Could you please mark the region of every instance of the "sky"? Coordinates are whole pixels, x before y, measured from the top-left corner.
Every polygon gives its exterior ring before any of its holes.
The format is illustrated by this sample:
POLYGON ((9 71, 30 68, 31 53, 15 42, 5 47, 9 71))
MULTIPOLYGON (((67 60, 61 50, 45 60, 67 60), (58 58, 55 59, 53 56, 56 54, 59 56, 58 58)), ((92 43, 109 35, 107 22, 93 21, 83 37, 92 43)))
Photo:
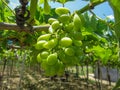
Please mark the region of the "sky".
MULTIPOLYGON (((104 19, 104 18, 109 17, 110 19, 114 19, 113 15, 113 11, 112 10, 108 3, 109 2, 105 2, 105 3, 99 5, 94 8, 93 11, 96 15, 104 19)), ((85 6, 85 5, 89 3, 82 0, 76 0, 72 2, 67 2, 65 5, 65 7, 69 8, 71 11, 71 12, 75 12, 73 11, 78 10, 85 6)), ((13 9, 14 8, 18 5, 19 5, 19 0, 10 0, 10 5, 13 9)), ((63 6, 61 4, 57 3, 55 3, 51 2, 50 5, 52 8, 63 6)))

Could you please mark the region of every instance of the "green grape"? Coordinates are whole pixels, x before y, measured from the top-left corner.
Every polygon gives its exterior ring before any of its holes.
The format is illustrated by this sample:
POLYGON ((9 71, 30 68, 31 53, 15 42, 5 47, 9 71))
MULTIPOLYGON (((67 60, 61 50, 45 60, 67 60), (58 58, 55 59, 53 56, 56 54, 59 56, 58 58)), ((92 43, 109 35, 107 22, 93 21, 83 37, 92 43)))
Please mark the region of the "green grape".
POLYGON ((70 56, 66 55, 64 52, 60 52, 59 57, 62 62, 66 65, 70 62, 71 62, 69 59, 70 56))
POLYGON ((58 76, 62 76, 64 73, 65 67, 63 63, 62 62, 58 62, 59 69, 57 70, 57 74, 58 76))
POLYGON ((54 21, 51 26, 52 26, 52 29, 57 30, 60 26, 60 25, 59 21, 54 21))
POLYGON ((78 40, 82 40, 83 38, 82 33, 77 31, 74 31, 73 36, 74 39, 78 40))
POLYGON ((60 75, 59 76, 63 75, 65 67, 64 66, 62 62, 59 61, 53 65, 48 65, 48 67, 46 69, 45 74, 48 76, 60 75))
POLYGON ((51 34, 43 34, 45 35, 40 35, 37 40, 37 41, 44 40, 49 40, 51 36, 51 34))
POLYGON ((55 11, 59 16, 58 19, 52 18, 51 18, 47 21, 51 24, 49 28, 49 32, 46 34, 39 36, 39 39, 38 37, 36 47, 39 51, 40 49, 40 52, 37 57, 38 62, 40 62, 41 66, 45 71, 45 75, 50 76, 58 75, 60 76, 64 74, 64 71, 66 67, 73 66, 79 63, 80 56, 82 56, 84 54, 82 49, 81 48, 82 44, 83 36, 82 38, 81 27, 81 18, 75 13, 73 16, 69 14, 70 10, 64 7, 59 7, 61 8, 56 8, 55 11))
POLYGON ((73 31, 74 24, 72 23, 70 23, 65 26, 65 31, 72 33, 73 31))
POLYGON ((80 40, 73 40, 74 45, 80 47, 78 46, 82 46, 82 41, 80 40))
POLYGON ((57 63, 58 62, 57 53, 52 53, 54 54, 50 54, 47 58, 48 65, 53 65, 57 63))
POLYGON ((42 46, 47 49, 51 49, 55 47, 57 44, 57 39, 51 39, 51 40, 47 42, 42 46))
POLYGON ((55 31, 52 27, 51 25, 48 30, 49 32, 49 33, 53 34, 55 31))
POLYGON ((58 15, 67 14, 71 11, 67 8, 63 7, 59 7, 55 9, 55 11, 58 15))
POLYGON ((51 24, 55 21, 57 21, 57 19, 53 18, 49 18, 48 20, 49 24, 51 24))
POLYGON ((66 14, 61 15, 58 19, 61 23, 65 23, 63 24, 69 23, 70 19, 70 16, 66 14))
MULTIPOLYGON (((52 67, 56 68, 57 72, 59 69, 59 61, 60 63, 59 59, 52 67)), ((50 64, 50 66, 51 66, 51 65, 50 64)))
POLYGON ((81 25, 81 20, 79 16, 75 13, 73 18, 73 22, 76 29, 80 29, 82 24, 81 25))
POLYGON ((60 41, 60 45, 63 47, 67 47, 71 45, 72 45, 72 39, 68 37, 63 37, 60 41))
POLYGON ((48 41, 43 40, 40 40, 40 42, 39 40, 35 46, 36 49, 39 50, 43 49, 44 48, 43 45, 48 41))
POLYGON ((75 52, 73 48, 71 47, 67 47, 69 48, 65 48, 65 50, 64 50, 66 55, 70 56, 74 56, 75 52))
POLYGON ((37 55, 37 60, 40 64, 42 61, 42 59, 40 53, 37 55))
POLYGON ((64 66, 73 66, 78 63, 79 59, 78 60, 77 56, 73 55, 73 56, 66 55, 65 53, 61 52, 60 51, 59 57, 61 61, 66 65, 64 66))
POLYGON ((44 59, 43 61, 42 59, 41 68, 45 70, 49 67, 47 62, 48 61, 44 59))
POLYGON ((61 61, 65 58, 65 55, 64 50, 61 49, 60 51, 59 49, 58 56, 61 61))
POLYGON ((46 69, 45 74, 45 75, 49 76, 53 76, 57 74, 57 69, 53 67, 50 67, 46 69))
POLYGON ((43 59, 47 59, 47 58, 49 54, 49 52, 48 51, 44 51, 40 53, 40 57, 43 59))
POLYGON ((46 68, 45 72, 45 76, 51 76, 51 70, 47 68, 46 68))

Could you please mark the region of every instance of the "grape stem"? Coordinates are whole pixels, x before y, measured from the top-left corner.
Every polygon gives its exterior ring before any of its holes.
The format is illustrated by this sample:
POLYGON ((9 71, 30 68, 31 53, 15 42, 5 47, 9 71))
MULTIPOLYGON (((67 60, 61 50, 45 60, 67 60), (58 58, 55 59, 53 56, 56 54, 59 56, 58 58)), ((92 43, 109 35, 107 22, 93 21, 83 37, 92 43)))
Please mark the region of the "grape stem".
POLYGON ((91 9, 94 9, 94 7, 102 3, 108 1, 106 0, 97 0, 97 1, 90 3, 85 6, 81 9, 77 11, 75 11, 79 14, 83 13, 91 9), (92 5, 92 6, 91 7, 91 5, 92 5))
MULTIPOLYGON (((21 30, 16 24, 10 24, 8 23, 0 22, 0 30, 13 30, 17 31, 21 30)), ((100 1, 92 2, 92 8, 89 7, 91 7, 90 4, 87 5, 81 9, 75 12, 79 14, 80 14, 95 7, 96 6, 108 0, 98 0, 100 1)), ((33 26, 32 30, 35 31, 46 31, 47 32, 50 25, 46 25, 44 26, 33 26)), ((27 32, 31 31, 31 28, 27 26, 25 26, 22 30, 23 31, 27 32)), ((9 7, 6 2, 5 2, 2 0, 2 2, 14 13, 12 14, 16 14, 12 11, 11 7, 10 9, 9 7)))

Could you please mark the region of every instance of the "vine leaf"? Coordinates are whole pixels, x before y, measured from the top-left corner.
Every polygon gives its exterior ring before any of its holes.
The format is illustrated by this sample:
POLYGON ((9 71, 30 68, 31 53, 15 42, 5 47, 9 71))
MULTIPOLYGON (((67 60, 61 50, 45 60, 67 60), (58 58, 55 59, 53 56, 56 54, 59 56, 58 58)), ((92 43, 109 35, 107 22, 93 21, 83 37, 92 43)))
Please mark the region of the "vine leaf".
POLYGON ((119 6, 120 0, 109 0, 109 3, 112 9, 113 9, 115 20, 115 25, 114 29, 116 34, 119 39, 120 37, 120 10, 119 6))

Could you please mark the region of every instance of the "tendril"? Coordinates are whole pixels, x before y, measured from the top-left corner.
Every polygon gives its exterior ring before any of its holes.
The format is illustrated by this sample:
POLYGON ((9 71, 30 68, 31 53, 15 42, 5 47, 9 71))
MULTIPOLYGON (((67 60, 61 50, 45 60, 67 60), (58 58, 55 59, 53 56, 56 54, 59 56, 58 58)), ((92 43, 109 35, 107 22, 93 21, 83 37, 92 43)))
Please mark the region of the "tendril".
POLYGON ((16 17, 16 21, 17 25, 21 28, 23 28, 25 23, 26 23, 26 19, 27 21, 30 17, 30 14, 29 9, 28 11, 26 5, 28 4, 28 0, 19 0, 19 1, 21 5, 15 8, 16 17))

